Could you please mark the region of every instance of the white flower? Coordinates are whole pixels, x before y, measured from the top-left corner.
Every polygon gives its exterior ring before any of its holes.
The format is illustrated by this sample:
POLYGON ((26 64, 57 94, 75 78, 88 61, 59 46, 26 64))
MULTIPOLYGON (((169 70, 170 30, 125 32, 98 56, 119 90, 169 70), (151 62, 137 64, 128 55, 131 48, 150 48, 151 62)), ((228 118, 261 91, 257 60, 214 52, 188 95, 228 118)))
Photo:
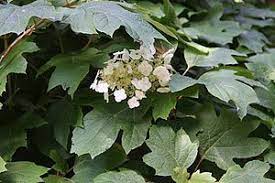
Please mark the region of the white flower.
POLYGON ((116 63, 112 63, 113 68, 118 68, 123 64, 120 62, 114 62, 116 63))
POLYGON ((167 68, 163 66, 159 66, 153 71, 153 75, 155 75, 158 79, 161 86, 166 86, 170 80, 171 78, 171 76, 167 68))
POLYGON ((99 93, 108 93, 108 90, 109 84, 104 81, 99 81, 94 90, 99 93))
POLYGON ((165 53, 162 55, 162 57, 164 60, 164 64, 170 64, 171 61, 174 55, 175 49, 171 49, 169 50, 165 53))
POLYGON ((129 108, 133 109, 134 108, 138 107, 140 104, 140 102, 139 102, 137 97, 131 97, 133 98, 129 99, 127 103, 128 103, 129 108))
POLYGON ((129 51, 127 49, 123 49, 125 50, 113 53, 114 56, 113 60, 116 60, 129 61, 130 57, 129 55, 129 51))
POLYGON ((165 65, 163 66, 165 66, 167 70, 171 71, 175 71, 173 67, 171 66, 173 65, 167 64, 165 65))
POLYGON ((124 61, 129 61, 130 58, 129 51, 126 49, 123 50, 122 59, 124 61))
POLYGON ((157 92, 162 93, 169 93, 170 92, 170 88, 168 87, 161 87, 163 88, 159 88, 158 87, 157 92))
POLYGON ((136 78, 135 78, 130 82, 137 88, 135 89, 141 90, 145 92, 150 89, 152 85, 151 82, 150 82, 148 77, 146 77, 142 78, 141 80, 139 80, 136 78))
POLYGON ((165 57, 164 58, 164 62, 165 64, 169 64, 171 61, 174 55, 173 54, 169 54, 165 57))
POLYGON ((130 58, 131 58, 135 60, 137 60, 141 59, 141 54, 140 50, 130 50, 130 56, 129 54, 130 58))
POLYGON ((144 92, 137 90, 135 92, 135 98, 136 96, 139 100, 143 100, 142 99, 147 97, 145 95, 144 92))
POLYGON ((168 86, 169 82, 170 81, 167 81, 159 80, 159 83, 161 87, 165 87, 168 86))
POLYGON ((150 49, 147 48, 142 45, 140 47, 140 53, 142 57, 146 60, 147 60, 151 61, 154 57, 154 55, 156 51, 154 47, 150 47, 150 49))
POLYGON ((146 61, 144 61, 138 65, 138 71, 145 76, 149 76, 153 69, 153 67, 146 61))
POLYGON ((119 103, 120 102, 126 99, 127 97, 127 96, 124 89, 119 89, 121 90, 117 90, 114 92, 115 100, 115 101, 119 103))
POLYGON ((103 70, 103 74, 106 75, 111 75, 113 72, 113 68, 114 70, 113 64, 108 64, 103 70))
POLYGON ((133 73, 133 71, 131 65, 127 65, 127 71, 129 74, 133 73))

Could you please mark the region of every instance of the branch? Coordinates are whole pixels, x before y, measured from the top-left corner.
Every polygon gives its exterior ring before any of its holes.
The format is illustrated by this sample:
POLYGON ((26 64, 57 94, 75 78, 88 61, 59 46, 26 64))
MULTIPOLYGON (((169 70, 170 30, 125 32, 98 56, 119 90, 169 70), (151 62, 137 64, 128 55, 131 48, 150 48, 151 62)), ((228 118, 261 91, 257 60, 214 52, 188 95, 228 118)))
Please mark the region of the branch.
MULTIPOLYGON (((30 36, 35 30, 36 28, 44 22, 44 19, 41 19, 38 23, 33 25, 22 33, 19 37, 17 37, 13 43, 4 51, 0 59, 0 65, 2 62, 11 51, 20 41, 26 37, 30 36)), ((65 7, 73 7, 76 3, 77 2, 74 2, 70 3, 65 3, 67 4, 63 6, 65 7)))
POLYGON ((67 1, 69 0, 66 0, 66 5, 65 3, 64 7, 70 8, 74 7, 77 3, 77 1, 69 2, 67 1))
POLYGON ((33 33, 37 26, 41 25, 42 24, 44 20, 43 19, 41 20, 36 24, 33 25, 22 33, 20 36, 15 39, 3 53, 0 59, 0 65, 2 62, 7 56, 16 45, 21 42, 24 38, 29 36, 33 33))

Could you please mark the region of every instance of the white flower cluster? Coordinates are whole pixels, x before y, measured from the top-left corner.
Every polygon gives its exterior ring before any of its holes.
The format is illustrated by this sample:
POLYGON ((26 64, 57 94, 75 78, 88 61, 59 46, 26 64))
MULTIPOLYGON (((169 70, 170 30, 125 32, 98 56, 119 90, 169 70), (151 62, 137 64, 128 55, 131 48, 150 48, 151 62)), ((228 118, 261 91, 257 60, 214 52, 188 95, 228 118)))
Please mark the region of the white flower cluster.
POLYGON ((174 54, 174 48, 165 53, 154 57, 155 53, 149 50, 147 50, 142 47, 138 50, 129 50, 125 49, 122 51, 114 53, 112 59, 108 61, 106 67, 98 72, 95 79, 90 88, 94 90, 99 93, 103 93, 105 100, 109 101, 109 95, 114 95, 115 102, 120 102, 126 100, 128 97, 128 104, 131 109, 139 106, 142 99, 146 98, 146 93, 156 91, 160 93, 166 93, 170 92, 168 85, 172 75, 173 69, 170 62, 174 54))

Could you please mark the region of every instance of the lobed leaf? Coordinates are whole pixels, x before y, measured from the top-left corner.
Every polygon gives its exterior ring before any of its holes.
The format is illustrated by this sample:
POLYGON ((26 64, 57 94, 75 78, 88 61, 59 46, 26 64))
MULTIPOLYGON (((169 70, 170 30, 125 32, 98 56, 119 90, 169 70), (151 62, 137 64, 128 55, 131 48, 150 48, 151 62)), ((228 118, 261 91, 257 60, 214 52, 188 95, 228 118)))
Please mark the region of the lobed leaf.
POLYGON ((0 4, 0 36, 10 33, 14 33, 19 34, 23 32, 26 28, 27 27, 29 22, 32 17, 38 17, 42 19, 48 19, 54 21, 58 20, 61 18, 60 16, 55 9, 48 1, 42 0, 37 0, 30 4, 25 5, 23 6, 19 6, 11 4, 8 4, 4 5, 0 4))
POLYGON ((152 49, 154 43, 154 39, 160 39, 165 40, 167 39, 157 31, 148 23, 144 20, 140 14, 134 13, 127 10, 123 8, 118 4, 114 2, 106 2, 90 2, 84 3, 78 7, 74 9, 64 9, 64 16, 62 22, 70 24, 71 27, 74 32, 88 34, 97 34, 97 31, 105 33, 110 36, 113 36, 114 32, 122 26, 123 26, 128 34, 136 41, 142 43, 144 47, 152 49))
POLYGON ((248 162, 242 169, 239 165, 237 165, 233 166, 228 169, 225 175, 221 178, 220 183, 238 183, 242 182, 257 183, 261 182, 264 183, 272 183, 275 181, 270 179, 264 178, 264 174, 270 169, 269 165, 263 162, 256 160, 248 162))
POLYGON ((76 128, 73 132, 72 143, 73 143, 72 147, 71 152, 76 154, 81 155, 89 153, 91 156, 93 158, 100 154, 104 152, 112 146, 116 139, 120 130, 123 130, 122 145, 125 150, 127 154, 133 149, 141 145, 145 141, 148 129, 151 125, 150 118, 143 118, 144 114, 147 110, 143 112, 141 109, 137 110, 130 110, 128 106, 117 104, 103 104, 99 105, 96 105, 96 108, 84 117, 84 128, 76 128))
POLYGON ((0 173, 0 181, 4 182, 15 183, 19 183, 17 182, 24 183, 34 183, 43 181, 41 177, 43 175, 48 172, 48 168, 47 168, 40 166, 37 165, 31 162, 25 162, 21 161, 23 162, 11 162, 6 165, 7 171, 0 173))
POLYGON ((192 165, 196 158, 198 150, 198 143, 192 143, 189 137, 184 130, 179 130, 176 134, 171 127, 163 127, 153 126, 150 130, 149 138, 146 143, 152 152, 148 154, 143 157, 143 161, 147 164, 152 167, 156 170, 156 174, 160 176, 172 176, 174 168, 183 168, 187 169, 188 167, 192 165))

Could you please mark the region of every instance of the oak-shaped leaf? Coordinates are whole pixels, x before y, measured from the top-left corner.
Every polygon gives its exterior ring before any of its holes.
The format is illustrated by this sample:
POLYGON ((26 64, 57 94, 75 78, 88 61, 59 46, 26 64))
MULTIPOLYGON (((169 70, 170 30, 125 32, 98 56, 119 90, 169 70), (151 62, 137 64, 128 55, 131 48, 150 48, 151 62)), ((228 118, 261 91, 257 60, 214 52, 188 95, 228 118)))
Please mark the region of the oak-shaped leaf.
POLYGON ((202 39, 207 41, 211 43, 216 43, 222 45, 224 45, 232 42, 233 38, 237 36, 243 32, 238 23, 233 21, 228 20, 222 21, 220 19, 222 16, 224 11, 222 6, 221 5, 217 5, 210 9, 208 14, 203 20, 196 22, 191 23, 191 26, 183 29, 184 32, 188 35, 195 39, 202 39))
POLYGON ((190 88, 180 92, 176 93, 165 93, 159 94, 159 93, 152 95, 154 96, 150 96, 152 99, 152 112, 154 120, 156 120, 160 118, 166 120, 167 120, 171 112, 176 106, 178 98, 184 97, 197 98, 198 98, 198 88, 196 87, 190 87, 190 88))
POLYGON ((170 84, 170 88, 172 92, 177 92, 185 89, 196 84, 203 84, 207 89, 209 93, 223 101, 228 102, 233 101, 236 105, 239 116, 242 118, 247 114, 247 109, 250 104, 255 103, 259 103, 259 99, 257 98, 257 94, 251 86, 256 86, 265 88, 260 83, 242 76, 235 75, 236 71, 222 69, 222 70, 206 72, 197 80, 195 80, 189 77, 183 76, 176 74, 172 77, 170 84))
POLYGON ((151 124, 151 117, 143 117, 149 108, 146 106, 131 110, 125 103, 121 104, 110 103, 105 105, 103 100, 102 103, 95 106, 95 108, 84 117, 84 128, 77 127, 73 132, 72 143, 72 147, 71 152, 76 154, 81 155, 89 153, 91 156, 93 158, 100 154, 104 152, 112 146, 116 139, 120 130, 123 130, 122 141, 122 145, 127 154, 133 149, 143 144, 146 138, 147 132, 151 124))
POLYGON ((4 5, 0 4, 0 18, 1 16, 0 25, 0 36, 10 33, 14 33, 19 34, 23 32, 26 28, 27 27, 29 22, 32 17, 38 17, 42 19, 48 19, 53 21, 58 20, 60 20, 60 16, 55 9, 48 1, 43 0, 39 0, 34 2, 33 3, 22 6, 18 6, 13 4, 8 4, 4 5))
POLYGON ((155 39, 159 39, 166 40, 166 38, 159 33, 156 29, 143 19, 143 17, 139 14, 131 12, 125 9, 115 2, 109 2, 105 1, 101 2, 93 2, 84 3, 75 9, 63 9, 64 15, 62 22, 70 24, 71 27, 74 32, 88 34, 96 34, 99 32, 105 33, 110 36, 113 36, 114 32, 122 26, 123 26, 128 34, 136 41, 142 43, 144 47, 148 48, 152 48, 154 43, 155 39))
POLYGON ((26 146, 27 144, 26 140, 27 136, 26 131, 24 130, 30 129, 41 126, 41 125, 46 124, 45 120, 36 114, 31 113, 27 112, 29 113, 26 113, 18 119, 13 121, 9 121, 5 122, 5 120, 2 125, 1 123, 0 134, 0 144, 1 142, 0 150, 0 154, 4 160, 10 160, 17 148, 26 146))
POLYGON ((136 171, 128 170, 122 170, 124 171, 116 172, 112 171, 101 174, 94 179, 94 183, 107 183, 105 182, 112 183, 145 183, 145 181, 143 177, 135 172, 136 171))
POLYGON ((51 76, 49 82, 48 91, 58 86, 62 86, 64 90, 68 89, 68 94, 72 96, 77 89, 80 83, 84 78, 88 74, 90 66, 91 65, 95 67, 103 67, 104 64, 109 58, 108 54, 100 51, 94 48, 90 48, 80 52, 65 54, 60 54, 52 58, 38 70, 38 75, 40 75, 52 67, 55 67, 55 69, 51 76))
POLYGON ((238 39, 240 46, 243 46, 256 53, 259 53, 263 51, 263 48, 267 45, 265 44, 269 44, 269 42, 265 35, 262 33, 255 30, 249 30, 251 31, 246 31, 241 34, 238 39))
POLYGON ((77 124, 81 124, 83 119, 82 120, 83 116, 80 106, 75 105, 71 102, 66 100, 60 100, 49 107, 47 114, 46 119, 49 124, 53 126, 54 132, 54 136, 57 142, 58 142, 66 149, 67 149, 69 138, 71 132, 71 128, 75 126, 77 126, 77 124))
POLYGON ((45 183, 75 183, 74 181, 60 176, 55 175, 51 175, 43 179, 45 183))
POLYGON ((257 183, 274 183, 275 181, 275 180, 269 179, 264 177, 265 173, 267 173, 268 170, 269 172, 270 167, 269 165, 263 162, 256 160, 255 160, 247 162, 243 168, 242 168, 238 165, 233 166, 228 169, 225 175, 221 178, 219 182, 222 183, 238 183, 242 182, 257 183))
POLYGON ((236 165, 232 158, 236 158, 240 159, 245 158, 249 158, 257 156, 264 152, 269 146, 269 142, 261 138, 255 137, 248 137, 250 133, 256 129, 260 125, 259 121, 247 120, 241 121, 235 113, 230 111, 224 110, 220 111, 220 115, 218 117, 212 105, 205 104, 207 105, 202 105, 199 111, 196 115, 197 121, 197 126, 188 132, 196 135, 199 140, 200 144, 199 153, 201 157, 201 161, 205 159, 216 163, 219 168, 226 170, 231 166, 236 165))
POLYGON ((41 176, 47 173, 48 169, 48 168, 40 166, 37 165, 31 162, 27 162, 21 161, 23 162, 18 161, 20 162, 11 162, 6 164, 7 171, 0 173, 0 181, 8 183, 30 183, 43 182, 41 176))
POLYGON ((232 57, 235 56, 245 56, 245 55, 238 52, 237 51, 225 48, 221 48, 217 47, 218 48, 207 48, 208 50, 208 54, 202 54, 192 49, 185 49, 184 53, 186 62, 189 68, 196 66, 199 67, 216 67, 220 65, 218 64, 229 65, 234 65, 239 63, 232 57))
POLYGON ((216 181, 216 180, 213 176, 212 178, 212 174, 208 172, 205 172, 201 173, 200 170, 199 170, 195 172, 190 176, 190 175, 187 171, 187 169, 175 168, 172 175, 172 179, 177 183, 215 183, 216 181))
POLYGON ((165 127, 153 126, 150 130, 149 137, 146 141, 146 143, 152 152, 147 154, 143 157, 144 162, 156 170, 156 175, 163 176, 171 176, 175 168, 181 168, 186 169, 193 164, 197 156, 198 148, 198 143, 196 142, 192 143, 189 137, 184 130, 179 130, 176 134, 171 127, 165 127))
POLYGON ((253 56, 248 59, 249 63, 246 64, 247 68, 252 71, 256 79, 259 79, 266 83, 270 82, 271 81, 275 81, 275 50, 273 49, 272 49, 267 52, 266 52, 253 56))
POLYGON ((11 73, 25 74, 27 67, 27 63, 26 59, 21 55, 24 53, 29 53, 34 52, 38 50, 38 48, 35 43, 31 42, 22 41, 12 49, 10 53, 4 58, 0 64, 0 95, 2 95, 2 94, 5 90, 7 82, 7 76, 11 73))
POLYGON ((74 170, 75 175, 71 178, 75 183, 92 182, 95 177, 103 173, 105 173, 112 170, 117 167, 123 163, 127 160, 127 157, 124 151, 120 145, 116 144, 115 145, 105 152, 98 156, 93 159, 92 160, 89 154, 88 154, 80 156, 76 162, 76 163, 73 170, 74 170))

